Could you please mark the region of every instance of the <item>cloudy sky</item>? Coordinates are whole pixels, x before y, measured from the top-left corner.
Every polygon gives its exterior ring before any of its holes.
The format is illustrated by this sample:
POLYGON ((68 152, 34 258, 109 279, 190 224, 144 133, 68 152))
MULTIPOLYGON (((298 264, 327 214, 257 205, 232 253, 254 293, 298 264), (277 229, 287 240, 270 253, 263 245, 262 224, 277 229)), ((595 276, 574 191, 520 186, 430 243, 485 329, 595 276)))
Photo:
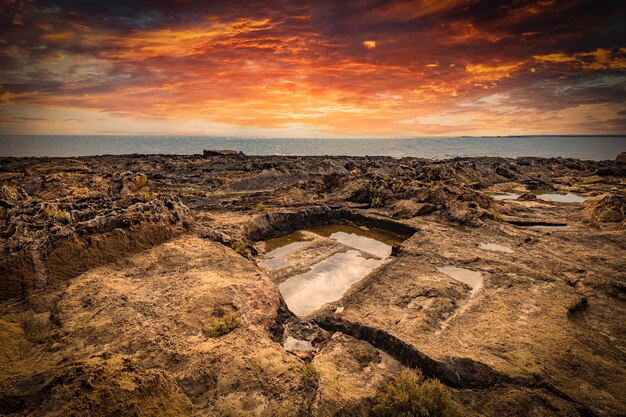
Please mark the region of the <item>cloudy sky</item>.
POLYGON ((297 136, 424 136, 546 134, 626 134, 626 8, 623 2, 594 0, 487 1, 469 0, 378 1, 372 0, 266 1, 136 0, 58 0, 54 1, 0 0, 0 134, 175 134, 297 136))

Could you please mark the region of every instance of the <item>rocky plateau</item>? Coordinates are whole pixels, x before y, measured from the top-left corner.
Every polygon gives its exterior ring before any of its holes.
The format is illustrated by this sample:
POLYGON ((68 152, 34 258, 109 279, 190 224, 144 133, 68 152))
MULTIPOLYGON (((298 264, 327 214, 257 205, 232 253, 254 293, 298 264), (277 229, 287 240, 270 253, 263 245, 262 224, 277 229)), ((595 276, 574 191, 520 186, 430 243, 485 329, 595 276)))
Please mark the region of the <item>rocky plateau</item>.
POLYGON ((203 155, 135 155, 68 158, 0 158, 0 416, 368 416, 383 385, 403 367, 420 368, 425 375, 444 382, 467 416, 625 416, 626 408, 626 164, 622 155, 614 161, 587 161, 558 158, 461 158, 433 160, 423 158, 248 156, 238 153, 210 152, 203 155), (315 238, 307 255, 289 257, 287 268, 276 273, 263 268, 267 240, 311 226, 348 225, 395 235, 392 253, 335 301, 301 317, 291 312, 278 288, 288 274, 310 270, 312 263, 348 249, 326 238, 315 238), (481 287, 473 287, 444 273, 449 266, 480 273, 481 287), (216 334, 216 322, 235 316, 235 330, 216 334), (310 382, 302 370, 310 362, 319 378, 310 382), (581 196, 585 201, 567 202, 545 195, 581 196))

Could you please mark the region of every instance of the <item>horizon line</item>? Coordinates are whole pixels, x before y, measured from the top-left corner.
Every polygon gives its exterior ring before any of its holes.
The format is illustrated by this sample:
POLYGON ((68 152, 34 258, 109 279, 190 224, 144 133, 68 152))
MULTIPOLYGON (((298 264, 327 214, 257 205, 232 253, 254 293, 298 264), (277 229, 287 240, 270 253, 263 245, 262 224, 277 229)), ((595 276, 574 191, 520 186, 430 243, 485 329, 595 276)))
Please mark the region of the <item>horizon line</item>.
POLYGON ((530 134, 508 135, 461 135, 439 136, 335 136, 269 136, 237 135, 169 134, 6 134, 0 133, 0 137, 106 137, 190 137, 209 138, 232 139, 320 139, 324 140, 349 139, 421 139, 478 138, 519 138, 542 137, 626 137, 626 133, 618 134, 530 134))

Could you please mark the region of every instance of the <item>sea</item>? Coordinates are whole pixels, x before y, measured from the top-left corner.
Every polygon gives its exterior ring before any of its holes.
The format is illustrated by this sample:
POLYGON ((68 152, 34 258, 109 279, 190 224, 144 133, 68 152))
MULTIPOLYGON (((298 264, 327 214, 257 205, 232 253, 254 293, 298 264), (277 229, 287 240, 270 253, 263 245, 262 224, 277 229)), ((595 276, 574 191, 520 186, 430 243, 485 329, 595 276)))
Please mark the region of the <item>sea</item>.
POLYGON ((281 138, 190 136, 156 136, 42 135, 0 135, 0 156, 24 157, 28 156, 69 157, 78 156, 136 154, 200 154, 205 149, 231 149, 241 151, 248 155, 290 155, 307 156, 311 155, 417 157, 436 159, 459 157, 494 156, 505 157, 559 157, 592 160, 614 160, 619 153, 626 152, 626 136, 517 136, 495 137, 426 137, 404 138, 281 138))

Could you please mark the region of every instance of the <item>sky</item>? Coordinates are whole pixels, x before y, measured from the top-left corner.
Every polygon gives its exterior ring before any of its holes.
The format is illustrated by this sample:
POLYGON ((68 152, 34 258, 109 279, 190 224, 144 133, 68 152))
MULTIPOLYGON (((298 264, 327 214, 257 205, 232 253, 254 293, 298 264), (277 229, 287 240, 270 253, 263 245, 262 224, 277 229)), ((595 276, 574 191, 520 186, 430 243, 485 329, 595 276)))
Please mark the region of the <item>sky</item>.
POLYGON ((529 1, 428 0, 418 1, 394 0, 243 1, 231 0, 105 0, 0 0, 0 134, 149 134, 292 137, 353 137, 555 134, 626 134, 626 3, 618 1, 549 0, 529 1))

